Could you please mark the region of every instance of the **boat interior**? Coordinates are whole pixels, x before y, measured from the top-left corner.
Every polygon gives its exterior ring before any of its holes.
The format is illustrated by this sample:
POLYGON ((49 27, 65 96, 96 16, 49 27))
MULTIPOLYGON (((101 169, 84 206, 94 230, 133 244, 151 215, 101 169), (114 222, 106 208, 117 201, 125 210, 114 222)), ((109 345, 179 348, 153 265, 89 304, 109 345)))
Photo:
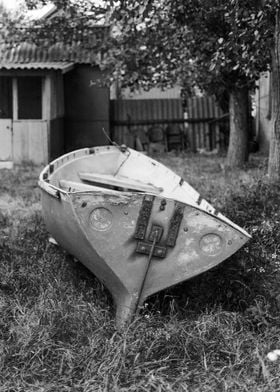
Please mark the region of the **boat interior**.
POLYGON ((48 183, 58 188, 67 192, 88 191, 98 191, 106 189, 106 191, 136 192, 149 193, 157 195, 163 192, 163 183, 169 183, 163 180, 168 176, 169 180, 173 180, 175 174, 164 166, 150 158, 140 153, 133 154, 129 149, 123 151, 113 146, 107 146, 81 150, 67 154, 53 162, 45 174, 48 183))
POLYGON ((210 213, 214 213, 215 209, 210 204, 204 200, 196 190, 179 176, 167 167, 155 160, 142 153, 126 147, 108 146, 103 146, 99 147, 86 148, 66 154, 49 164, 41 174, 40 179, 41 186, 48 192, 53 188, 51 191, 55 193, 60 191, 69 192, 100 191, 108 193, 117 192, 139 192, 152 194, 174 199, 198 207, 210 213))

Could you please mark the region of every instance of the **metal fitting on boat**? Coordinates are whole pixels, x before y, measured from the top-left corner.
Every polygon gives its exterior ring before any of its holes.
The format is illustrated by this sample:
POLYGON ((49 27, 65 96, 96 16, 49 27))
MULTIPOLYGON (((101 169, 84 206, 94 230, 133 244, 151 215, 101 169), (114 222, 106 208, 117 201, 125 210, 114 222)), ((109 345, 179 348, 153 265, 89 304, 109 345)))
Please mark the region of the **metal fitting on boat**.
POLYGON ((124 144, 123 143, 120 147, 120 151, 123 153, 127 151, 127 146, 124 144))

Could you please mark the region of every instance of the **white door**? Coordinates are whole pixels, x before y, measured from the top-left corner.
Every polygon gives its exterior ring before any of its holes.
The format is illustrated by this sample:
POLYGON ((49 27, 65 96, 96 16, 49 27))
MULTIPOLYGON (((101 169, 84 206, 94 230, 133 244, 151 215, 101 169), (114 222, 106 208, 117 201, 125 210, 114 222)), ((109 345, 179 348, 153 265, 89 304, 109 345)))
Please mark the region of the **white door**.
POLYGON ((0 161, 12 161, 12 120, 10 119, 0 119, 0 161))

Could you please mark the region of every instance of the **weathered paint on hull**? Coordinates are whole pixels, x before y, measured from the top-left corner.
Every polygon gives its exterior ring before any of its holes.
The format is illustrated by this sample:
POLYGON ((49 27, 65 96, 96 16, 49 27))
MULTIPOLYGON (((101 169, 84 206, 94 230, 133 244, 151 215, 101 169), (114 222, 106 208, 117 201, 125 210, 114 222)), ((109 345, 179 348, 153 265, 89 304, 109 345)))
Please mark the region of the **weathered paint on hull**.
POLYGON ((176 200, 158 195, 149 195, 145 193, 102 191, 57 191, 57 188, 48 188, 48 184, 43 184, 41 179, 43 215, 49 231, 61 246, 77 258, 102 281, 112 294, 117 308, 117 323, 121 324, 131 319, 138 306, 142 304, 147 297, 159 291, 195 276, 217 265, 238 250, 250 237, 235 225, 229 225, 227 220, 211 214, 192 204, 176 200), (155 229, 160 231, 154 239, 153 234, 155 229), (155 248, 151 254, 152 242, 155 248))
MULTIPOLYGON (((143 201, 144 195, 140 194, 135 194, 128 196, 103 195, 90 193, 83 193, 68 195, 60 199, 53 198, 43 191, 43 213, 48 229, 63 248, 76 257, 103 282, 112 294, 117 307, 117 318, 120 323, 130 319, 135 310, 136 306, 142 304, 147 297, 154 293, 190 278, 207 270, 218 264, 237 250, 248 240, 245 236, 216 218, 189 205, 184 205, 184 213, 175 246, 167 249, 166 258, 153 258, 142 291, 141 287, 148 267, 148 256, 136 252, 138 240, 134 238, 136 224, 143 201), (217 237, 217 244, 207 246, 207 239, 208 235, 217 237), (101 219, 93 220, 99 210, 103 215, 101 219)), ((147 238, 153 224, 160 225, 163 229, 162 238, 158 244, 164 247, 171 219, 175 206, 175 201, 167 199, 164 211, 160 209, 163 198, 155 197, 146 235, 147 238)))

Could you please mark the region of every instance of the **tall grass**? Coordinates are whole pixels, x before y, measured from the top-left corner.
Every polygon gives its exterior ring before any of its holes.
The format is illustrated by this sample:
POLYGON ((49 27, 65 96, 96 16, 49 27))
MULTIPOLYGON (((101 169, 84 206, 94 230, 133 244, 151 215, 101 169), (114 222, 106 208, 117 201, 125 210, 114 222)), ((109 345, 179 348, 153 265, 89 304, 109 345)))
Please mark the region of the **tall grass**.
POLYGON ((148 300, 139 316, 122 332, 116 330, 112 302, 109 294, 99 281, 78 262, 50 243, 40 212, 40 198, 37 182, 39 168, 27 166, 17 167, 13 171, 0 170, 0 392, 66 392, 119 391, 123 392, 142 391, 190 391, 194 392, 219 391, 255 391, 268 392, 280 390, 279 361, 271 362, 265 357, 269 351, 280 347, 280 291, 279 286, 280 186, 267 184, 265 158, 254 156, 247 167, 237 172, 224 172, 222 158, 184 155, 180 156, 170 155, 158 158, 179 173, 228 217, 245 228, 253 235, 253 239, 236 254, 216 268, 189 281, 153 296, 148 300))

